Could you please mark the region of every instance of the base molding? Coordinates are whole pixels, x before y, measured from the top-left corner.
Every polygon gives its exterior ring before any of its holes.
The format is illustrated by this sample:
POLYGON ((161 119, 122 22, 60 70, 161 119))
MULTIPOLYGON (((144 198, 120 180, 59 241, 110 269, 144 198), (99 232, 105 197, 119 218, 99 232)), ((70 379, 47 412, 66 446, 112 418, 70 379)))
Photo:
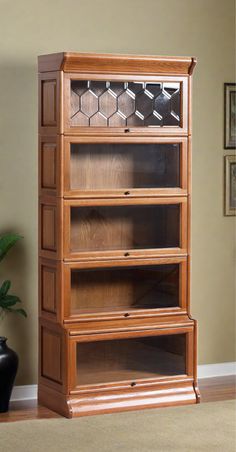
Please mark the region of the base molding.
POLYGON ((169 406, 193 404, 199 402, 198 390, 194 388, 193 381, 186 379, 187 380, 169 384, 161 384, 153 388, 148 388, 140 390, 131 390, 122 392, 114 391, 108 391, 97 394, 84 394, 80 396, 79 394, 67 396, 59 393, 51 388, 41 385, 39 387, 38 397, 39 403, 69 418, 73 417, 88 416, 92 415, 127 411, 169 406))

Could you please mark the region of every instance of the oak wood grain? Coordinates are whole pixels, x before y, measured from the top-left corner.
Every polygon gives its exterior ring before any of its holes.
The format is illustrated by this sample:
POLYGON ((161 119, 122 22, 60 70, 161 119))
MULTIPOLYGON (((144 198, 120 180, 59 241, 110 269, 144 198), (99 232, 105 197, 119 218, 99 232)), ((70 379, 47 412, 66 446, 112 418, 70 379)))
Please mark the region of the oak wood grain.
POLYGON ((193 69, 196 63, 196 58, 186 57, 173 57, 165 56, 117 54, 95 54, 83 53, 63 52, 46 55, 42 55, 38 57, 38 66, 39 72, 54 71, 62 70, 65 72, 71 72, 73 71, 77 73, 93 72, 124 73, 129 73, 133 74, 138 73, 144 73, 148 74, 153 73, 157 74, 161 73, 166 74, 188 74, 193 72, 193 69))
MULTIPOLYGON (((39 332, 39 402, 68 417, 169 405, 196 403, 200 401, 197 379, 197 322, 191 318, 190 309, 191 221, 191 81, 196 59, 188 57, 167 57, 128 55, 80 54, 62 53, 39 57, 39 332), (140 355, 149 357, 146 363, 130 345, 142 340, 161 341, 164 336, 169 348, 161 348, 162 358, 158 361, 166 364, 166 374, 161 376, 157 369, 153 367, 152 348, 140 355), (154 284, 151 267, 177 265, 178 274, 169 276, 157 294, 151 294, 154 284), (180 349, 177 338, 185 336, 184 354, 184 370, 180 376, 169 354, 177 356, 180 349), (126 359, 117 362, 112 351, 118 341, 127 341, 126 359), (135 386, 125 379, 133 366, 137 371, 135 386), (89 361, 85 352, 81 360, 77 360, 77 350, 83 350, 83 346, 92 349, 89 361), (168 146, 171 153, 157 157, 156 148, 168 146), (176 297, 176 302, 167 307, 163 298, 167 294, 176 297), (126 94, 127 87, 143 91, 134 105, 135 92, 126 94), (132 110, 139 103, 145 114, 132 115, 132 110), (121 100, 115 92, 108 92, 108 87, 118 90, 122 87, 121 100), (144 85, 156 93, 143 92, 144 85), (97 90, 105 87, 101 98, 97 90), (101 352, 102 344, 107 342, 108 346, 101 352), (178 156, 173 150, 176 145, 179 149, 178 156), (164 113, 158 118, 158 108, 164 113), (145 279, 141 275, 142 267, 145 274, 145 279), (162 306, 156 302, 162 298, 162 306), (141 306, 137 306, 141 295, 141 306), (169 341, 174 334, 176 340, 169 341)), ((155 274, 155 285, 161 275, 155 274)))

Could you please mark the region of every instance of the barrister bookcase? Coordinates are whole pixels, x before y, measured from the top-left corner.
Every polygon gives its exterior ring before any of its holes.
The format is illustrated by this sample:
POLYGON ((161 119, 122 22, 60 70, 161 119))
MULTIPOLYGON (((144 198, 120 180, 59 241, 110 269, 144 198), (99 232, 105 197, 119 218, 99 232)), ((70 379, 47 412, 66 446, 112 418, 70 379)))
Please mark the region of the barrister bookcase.
POLYGON ((39 393, 39 402, 65 416, 69 417, 198 402, 200 398, 197 385, 196 364, 196 322, 190 316, 191 156, 191 91, 192 75, 196 60, 188 57, 171 57, 67 53, 59 53, 38 57, 39 77, 39 393))

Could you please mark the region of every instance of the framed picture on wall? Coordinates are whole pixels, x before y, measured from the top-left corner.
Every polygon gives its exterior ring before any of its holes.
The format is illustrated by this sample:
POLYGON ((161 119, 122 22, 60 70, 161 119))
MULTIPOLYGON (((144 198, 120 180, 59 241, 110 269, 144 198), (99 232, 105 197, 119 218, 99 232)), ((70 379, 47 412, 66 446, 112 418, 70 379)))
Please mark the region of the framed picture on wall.
POLYGON ((236 155, 229 155, 225 156, 225 215, 228 216, 236 215, 236 155))
POLYGON ((225 83, 224 86, 224 145, 225 149, 231 149, 236 147, 236 83, 225 83))

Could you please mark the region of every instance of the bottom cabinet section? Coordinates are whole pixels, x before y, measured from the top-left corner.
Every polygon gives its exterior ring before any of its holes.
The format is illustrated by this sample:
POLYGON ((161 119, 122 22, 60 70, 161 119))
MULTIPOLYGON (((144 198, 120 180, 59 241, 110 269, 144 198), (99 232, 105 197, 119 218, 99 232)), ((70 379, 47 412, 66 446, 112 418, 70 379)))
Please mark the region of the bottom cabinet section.
POLYGON ((186 320, 185 324, 174 327, 164 325, 144 331, 120 332, 106 332, 94 334, 79 334, 78 329, 61 330, 61 334, 55 331, 58 327, 53 326, 53 330, 50 334, 48 325, 42 325, 41 330, 42 343, 41 374, 39 388, 39 402, 40 402, 68 417, 138 409, 159 406, 195 403, 199 401, 199 397, 196 380, 196 364, 195 360, 196 346, 196 323, 191 320, 186 320), (44 346, 46 339, 49 346, 44 346))

